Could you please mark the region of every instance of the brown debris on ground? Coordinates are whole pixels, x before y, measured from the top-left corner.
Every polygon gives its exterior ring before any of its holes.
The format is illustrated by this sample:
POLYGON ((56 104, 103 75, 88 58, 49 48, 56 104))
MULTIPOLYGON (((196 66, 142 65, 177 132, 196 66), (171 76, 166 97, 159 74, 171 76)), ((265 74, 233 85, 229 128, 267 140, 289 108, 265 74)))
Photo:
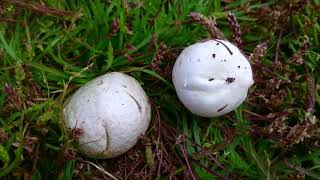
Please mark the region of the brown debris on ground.
POLYGON ((73 12, 55 8, 48 7, 42 4, 38 4, 38 3, 23 1, 17 0, 11 1, 13 0, 3 0, 0 2, 0 6, 2 4, 11 4, 19 8, 23 9, 27 9, 32 11, 36 13, 40 13, 40 14, 57 16, 66 17, 78 18, 82 16, 82 13, 78 12, 73 12))

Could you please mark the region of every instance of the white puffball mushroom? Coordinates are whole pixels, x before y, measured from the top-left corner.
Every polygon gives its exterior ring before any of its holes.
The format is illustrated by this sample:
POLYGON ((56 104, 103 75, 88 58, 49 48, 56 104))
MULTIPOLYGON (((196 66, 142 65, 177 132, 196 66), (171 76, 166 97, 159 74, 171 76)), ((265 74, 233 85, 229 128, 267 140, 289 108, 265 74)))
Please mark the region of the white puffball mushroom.
POLYGON ((143 135, 147 130, 150 122, 151 114, 151 107, 147 96, 139 83, 131 76, 116 72, 108 73, 92 80, 76 91, 64 108, 63 113, 67 128, 80 128, 83 132, 79 139, 79 151, 86 156, 96 158, 112 158, 120 155, 124 153, 134 146, 137 142, 139 137, 143 135))
POLYGON ((204 117, 215 117, 223 115, 230 112, 238 107, 246 98, 249 87, 253 84, 253 80, 251 66, 247 59, 236 46, 225 40, 214 39, 203 42, 196 43, 184 49, 179 56, 176 61, 173 68, 172 78, 178 97, 185 107, 195 114, 204 117))

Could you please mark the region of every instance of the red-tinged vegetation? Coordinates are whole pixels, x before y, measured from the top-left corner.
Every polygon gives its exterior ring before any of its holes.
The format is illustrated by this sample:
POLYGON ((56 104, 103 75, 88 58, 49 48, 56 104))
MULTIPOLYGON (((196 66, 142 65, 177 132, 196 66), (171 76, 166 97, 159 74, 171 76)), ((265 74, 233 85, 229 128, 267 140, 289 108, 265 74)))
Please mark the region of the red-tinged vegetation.
POLYGON ((228 18, 229 26, 231 27, 233 34, 233 40, 237 46, 238 48, 242 49, 242 48, 241 31, 240 26, 237 20, 235 15, 233 13, 229 12, 228 14, 228 18))
POLYGON ((211 37, 211 38, 216 39, 225 39, 224 36, 223 32, 216 26, 216 24, 211 17, 207 17, 199 13, 193 12, 192 11, 189 15, 189 16, 193 21, 198 23, 204 26, 209 33, 211 37))

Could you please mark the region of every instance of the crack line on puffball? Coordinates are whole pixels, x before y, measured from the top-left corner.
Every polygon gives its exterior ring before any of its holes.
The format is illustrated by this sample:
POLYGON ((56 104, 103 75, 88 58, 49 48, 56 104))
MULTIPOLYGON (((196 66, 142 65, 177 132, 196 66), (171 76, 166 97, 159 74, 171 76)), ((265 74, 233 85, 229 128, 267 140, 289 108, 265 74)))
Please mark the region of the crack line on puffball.
POLYGON ((108 127, 105 121, 104 124, 105 122, 104 126, 106 137, 105 141, 106 139, 106 149, 107 151, 110 145, 110 138, 107 128, 108 130, 107 126, 108 127))
POLYGON ((126 91, 126 94, 132 98, 130 99, 133 99, 136 104, 138 108, 138 110, 141 114, 142 111, 142 108, 137 99, 132 95, 126 91))
POLYGON ((88 141, 83 143, 79 143, 79 145, 84 145, 89 143, 96 142, 105 137, 102 136, 98 138, 99 139, 88 141))
POLYGON ((230 54, 231 55, 233 55, 233 53, 229 48, 229 47, 222 42, 218 40, 213 39, 215 40, 214 41, 221 43, 228 51, 230 54))

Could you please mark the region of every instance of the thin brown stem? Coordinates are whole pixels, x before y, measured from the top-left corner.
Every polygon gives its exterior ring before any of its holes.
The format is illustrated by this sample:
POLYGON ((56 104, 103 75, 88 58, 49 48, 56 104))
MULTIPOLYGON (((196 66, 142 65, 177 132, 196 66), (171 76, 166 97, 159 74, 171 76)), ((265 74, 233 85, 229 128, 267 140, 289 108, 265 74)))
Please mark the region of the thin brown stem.
POLYGON ((59 16, 66 17, 81 17, 82 15, 82 13, 69 11, 64 10, 55 8, 48 7, 37 3, 23 1, 17 0, 2 0, 1 3, 12 4, 17 7, 30 10, 35 12, 47 15, 59 16))
POLYGON ((193 171, 193 170, 189 161, 188 154, 185 144, 185 139, 184 135, 180 135, 178 138, 178 146, 179 146, 182 153, 186 162, 188 169, 188 170, 191 175, 192 179, 197 180, 199 179, 193 171))

